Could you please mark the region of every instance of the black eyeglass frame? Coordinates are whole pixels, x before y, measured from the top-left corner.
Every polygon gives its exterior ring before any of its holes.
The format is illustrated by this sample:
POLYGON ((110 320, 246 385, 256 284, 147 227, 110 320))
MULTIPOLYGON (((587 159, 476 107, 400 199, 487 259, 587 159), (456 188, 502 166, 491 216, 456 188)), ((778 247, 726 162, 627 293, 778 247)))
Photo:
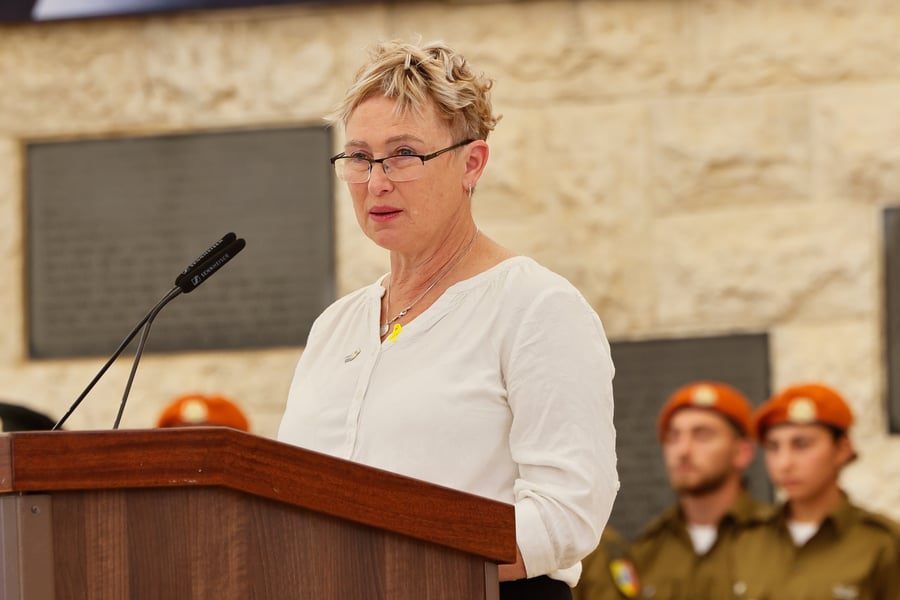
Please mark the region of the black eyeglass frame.
MULTIPOLYGON (((334 156, 329 159, 332 165, 336 165, 337 161, 341 159, 350 158, 360 160, 364 160, 368 162, 368 172, 366 180, 358 183, 365 183, 370 180, 374 163, 382 164, 382 168, 384 168, 383 163, 387 160, 400 157, 407 158, 419 158, 423 165, 428 161, 450 151, 465 146, 477 140, 474 139, 467 139, 442 149, 426 155, 412 154, 397 154, 377 159, 373 159, 362 156, 349 156, 342 152, 334 156)), ((385 175, 392 180, 389 173, 386 170, 385 175)))

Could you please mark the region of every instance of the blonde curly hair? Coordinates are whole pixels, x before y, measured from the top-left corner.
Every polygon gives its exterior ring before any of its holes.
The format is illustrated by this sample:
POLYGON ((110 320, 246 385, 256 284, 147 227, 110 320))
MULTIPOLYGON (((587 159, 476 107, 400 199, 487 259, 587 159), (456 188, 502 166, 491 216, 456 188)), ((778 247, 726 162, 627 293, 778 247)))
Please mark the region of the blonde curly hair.
POLYGON ((485 140, 501 117, 493 115, 490 96, 493 80, 473 70, 465 58, 441 40, 423 44, 394 40, 374 45, 370 51, 370 59, 357 71, 353 83, 340 103, 327 118, 333 123, 339 122, 345 125, 355 109, 365 100, 377 93, 396 100, 396 109, 400 114, 410 111, 420 115, 429 101, 433 102, 439 115, 447 122, 452 133, 462 139, 485 140))

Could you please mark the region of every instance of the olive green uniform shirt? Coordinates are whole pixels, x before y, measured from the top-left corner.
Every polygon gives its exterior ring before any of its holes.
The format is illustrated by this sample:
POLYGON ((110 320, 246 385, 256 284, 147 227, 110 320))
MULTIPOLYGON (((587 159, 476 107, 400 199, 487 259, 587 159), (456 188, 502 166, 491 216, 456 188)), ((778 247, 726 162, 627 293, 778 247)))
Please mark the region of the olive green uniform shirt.
POLYGON ((618 532, 607 526, 604 530, 597 549, 582 561, 583 570, 578 584, 572 591, 574 600, 621 600, 637 597, 632 593, 632 589, 636 589, 638 582, 635 577, 633 588, 629 585, 631 577, 626 577, 626 581, 617 582, 613 575, 615 562, 618 562, 621 568, 628 571, 633 575, 633 564, 627 553, 628 543, 618 532))
POLYGON ((663 513, 648 525, 630 549, 641 585, 640 598, 654 598, 666 600, 726 600, 739 597, 740 586, 733 569, 735 558, 735 541, 744 529, 757 526, 772 514, 772 508, 756 501, 744 490, 729 511, 722 518, 718 526, 716 541, 704 555, 696 555, 681 509, 676 506, 663 513))
POLYGON ((900 600, 900 557, 895 523, 886 517, 862 509, 852 504, 845 496, 840 504, 823 522, 813 537, 800 547, 796 547, 788 531, 786 509, 778 510, 761 526, 745 532, 738 543, 740 559, 736 567, 737 575, 745 589, 741 598, 760 600, 900 600))

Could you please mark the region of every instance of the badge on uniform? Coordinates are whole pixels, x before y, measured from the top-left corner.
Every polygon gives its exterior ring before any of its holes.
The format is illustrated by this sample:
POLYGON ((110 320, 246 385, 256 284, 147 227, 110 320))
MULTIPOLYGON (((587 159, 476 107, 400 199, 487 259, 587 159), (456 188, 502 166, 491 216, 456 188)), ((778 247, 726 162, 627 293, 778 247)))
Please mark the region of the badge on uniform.
POLYGON ((833 599, 842 600, 857 600, 861 597, 858 589, 856 586, 848 585, 836 585, 832 590, 833 599))
POLYGON ((628 598, 633 598, 637 597, 640 587, 636 571, 632 562, 626 559, 617 559, 610 562, 609 568, 616 586, 623 595, 628 598))

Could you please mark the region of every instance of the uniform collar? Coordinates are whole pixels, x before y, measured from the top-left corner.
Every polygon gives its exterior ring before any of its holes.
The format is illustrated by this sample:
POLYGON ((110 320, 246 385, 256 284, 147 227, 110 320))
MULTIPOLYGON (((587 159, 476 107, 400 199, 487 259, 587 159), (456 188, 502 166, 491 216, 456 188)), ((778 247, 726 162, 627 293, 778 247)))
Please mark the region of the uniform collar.
POLYGON ((723 521, 728 519, 738 525, 746 525, 761 522, 770 517, 775 511, 773 507, 762 503, 753 498, 745 488, 741 492, 737 499, 723 517, 723 521))
MULTIPOLYGON (((860 510, 852 504, 844 491, 841 490, 839 503, 826 516, 823 520, 819 528, 820 531, 829 530, 834 531, 839 538, 860 519, 860 510)), ((785 502, 774 515, 780 524, 786 527, 789 518, 788 511, 789 505, 785 502)))
MULTIPOLYGON (((746 489, 742 489, 736 500, 722 518, 719 524, 719 530, 724 525, 734 524, 740 526, 763 521, 771 517, 774 511, 771 506, 761 503, 754 499, 746 489)), ((687 525, 681 506, 677 504, 670 507, 649 523, 644 530, 645 535, 653 534, 667 527, 682 531, 686 531, 687 525)))

